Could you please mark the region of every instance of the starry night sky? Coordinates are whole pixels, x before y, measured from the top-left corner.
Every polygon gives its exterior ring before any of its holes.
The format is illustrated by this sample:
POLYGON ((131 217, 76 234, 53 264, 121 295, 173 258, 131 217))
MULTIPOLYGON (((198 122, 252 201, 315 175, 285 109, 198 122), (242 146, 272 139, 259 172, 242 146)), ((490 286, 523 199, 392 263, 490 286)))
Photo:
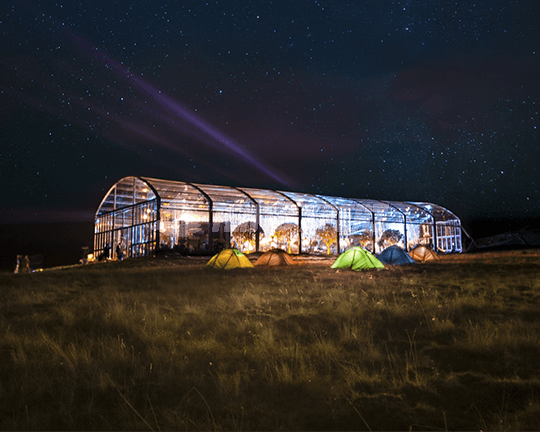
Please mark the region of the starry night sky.
POLYGON ((236 186, 260 187, 348 197, 435 202, 451 210, 463 220, 502 216, 530 218, 539 216, 540 162, 540 34, 536 1, 404 1, 372 0, 347 2, 317 0, 201 1, 32 1, 1 2, 0 9, 1 50, 0 83, 0 180, 3 223, 49 221, 90 221, 106 191, 120 178, 129 175, 236 186))

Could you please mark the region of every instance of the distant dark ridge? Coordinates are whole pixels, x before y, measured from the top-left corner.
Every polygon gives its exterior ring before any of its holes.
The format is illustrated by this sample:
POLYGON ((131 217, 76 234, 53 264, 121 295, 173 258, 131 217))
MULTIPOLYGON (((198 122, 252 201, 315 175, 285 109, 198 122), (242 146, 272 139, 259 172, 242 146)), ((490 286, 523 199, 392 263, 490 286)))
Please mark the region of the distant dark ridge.
POLYGON ((520 217, 482 217, 472 219, 464 223, 463 224, 468 233, 476 240, 510 232, 517 232, 521 230, 527 230, 532 231, 540 228, 540 218, 536 217, 528 217, 524 218, 520 217))
POLYGON ((526 229, 512 232, 507 232, 483 238, 475 239, 476 250, 488 251, 491 250, 512 250, 521 249, 540 248, 540 229, 534 229, 530 230, 526 229))
POLYGON ((75 264, 81 257, 82 249, 85 245, 91 252, 93 248, 93 223, 81 222, 73 223, 14 224, 0 224, 0 270, 7 271, 14 271, 17 255, 35 255, 40 254, 44 256, 43 264, 45 268, 60 265, 75 264))

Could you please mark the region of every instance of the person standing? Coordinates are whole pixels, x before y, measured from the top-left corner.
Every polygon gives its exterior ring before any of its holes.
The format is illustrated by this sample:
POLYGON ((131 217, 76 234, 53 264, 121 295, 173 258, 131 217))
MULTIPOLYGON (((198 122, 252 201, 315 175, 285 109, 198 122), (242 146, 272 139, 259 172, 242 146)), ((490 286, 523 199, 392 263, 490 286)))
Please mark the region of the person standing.
POLYGON ((123 261, 123 251, 121 245, 121 243, 118 243, 116 247, 116 251, 117 259, 121 261, 122 259, 123 261))
POLYGON ((109 260, 110 258, 110 247, 108 243, 107 243, 104 248, 103 255, 105 260, 109 260))

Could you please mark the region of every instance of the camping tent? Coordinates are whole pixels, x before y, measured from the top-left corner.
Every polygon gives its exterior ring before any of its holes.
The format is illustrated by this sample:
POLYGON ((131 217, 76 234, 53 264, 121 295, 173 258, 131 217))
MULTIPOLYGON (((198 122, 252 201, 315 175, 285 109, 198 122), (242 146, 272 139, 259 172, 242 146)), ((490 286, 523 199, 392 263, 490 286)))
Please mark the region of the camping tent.
POLYGON ((378 268, 384 268, 384 265, 374 256, 366 250, 358 246, 351 248, 339 255, 335 262, 332 264, 331 268, 349 268, 357 271, 378 268))
POLYGON ((394 265, 402 265, 407 264, 416 263, 412 257, 405 251, 397 245, 394 245, 387 248, 379 254, 378 253, 377 257, 383 264, 394 265))
POLYGON ((261 255, 255 263, 255 265, 260 266, 274 266, 295 265, 294 261, 290 255, 284 251, 280 249, 273 249, 268 251, 261 255))
POLYGON ((416 247, 410 252, 410 256, 417 262, 423 262, 432 260, 436 260, 438 259, 436 253, 431 249, 423 245, 420 245, 416 247))
POLYGON ((249 260, 243 253, 235 249, 225 249, 220 252, 212 257, 208 262, 206 266, 213 268, 225 269, 240 268, 252 268, 253 264, 249 260))

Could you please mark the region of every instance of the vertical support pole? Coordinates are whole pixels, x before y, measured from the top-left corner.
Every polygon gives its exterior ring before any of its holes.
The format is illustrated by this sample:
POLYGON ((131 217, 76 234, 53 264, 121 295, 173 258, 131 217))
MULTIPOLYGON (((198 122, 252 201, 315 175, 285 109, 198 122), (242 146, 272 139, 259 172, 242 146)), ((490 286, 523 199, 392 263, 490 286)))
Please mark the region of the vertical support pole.
POLYGON ((154 224, 155 230, 155 246, 154 251, 158 248, 160 247, 160 233, 161 217, 161 213, 160 209, 161 209, 160 197, 156 195, 156 200, 154 206, 156 207, 154 208, 155 218, 154 224))
POLYGON ((208 247, 211 252, 213 249, 213 202, 209 195, 199 186, 195 184, 189 183, 185 183, 191 186, 198 190, 205 198, 209 206, 208 230, 209 228, 208 236, 208 247))
MULTIPOLYGON (((332 207, 336 212, 336 244, 338 255, 340 252, 340 234, 341 230, 340 227, 340 223, 339 208, 337 207, 326 199, 321 196, 315 195, 311 195, 321 200, 332 207)), ((349 224, 350 222, 350 212, 349 214, 349 224)))
POLYGON ((341 253, 340 248, 340 223, 339 210, 336 209, 336 217, 337 233, 337 237, 336 241, 337 245, 337 253, 339 254, 341 253))
POLYGON ((372 213, 372 238, 373 250, 373 254, 377 253, 376 252, 376 236, 375 231, 376 227, 375 222, 375 215, 373 211, 372 213))
POLYGON ((437 227, 436 222, 434 217, 433 226, 433 249, 436 253, 438 248, 437 241, 438 243, 437 234, 437 227))
POLYGON ((135 256, 134 255, 134 244, 136 241, 135 236, 136 230, 134 225, 135 223, 135 206, 132 206, 131 209, 131 228, 130 226, 131 234, 130 249, 131 253, 131 257, 135 256))
POLYGON ((116 253, 115 243, 116 239, 116 231, 115 227, 116 221, 116 211, 112 211, 112 235, 111 248, 110 252, 111 258, 114 258, 116 253))
POLYGON ((260 225, 260 207, 258 202, 246 192, 242 189, 237 187, 234 188, 236 189, 247 196, 253 203, 256 207, 256 223, 255 244, 255 249, 258 253, 259 252, 260 246, 260 234, 261 230, 260 225))
POLYGON ((208 247, 210 252, 214 251, 213 250, 213 202, 209 200, 209 222, 208 243, 208 247))
POLYGON ((256 203, 256 231, 255 244, 255 248, 256 252, 259 252, 260 238, 260 214, 259 203, 256 203))
POLYGON ((302 227, 301 223, 302 219, 302 208, 300 207, 298 207, 299 214, 298 221, 298 241, 299 249, 298 253, 301 254, 302 252, 302 227))
POLYGON ((404 242, 405 250, 407 253, 408 249, 408 245, 407 232, 407 221, 405 213, 404 216, 404 242))
MULTIPOLYGON (((136 200, 135 199, 136 192, 135 185, 135 178, 133 178, 132 181, 132 211, 131 232, 132 232, 131 239, 131 256, 135 255, 133 254, 134 249, 134 243, 138 243, 139 242, 138 238, 135 237, 136 232, 135 223, 135 213, 136 209, 135 204, 136 200)), ((138 257, 138 252, 137 255, 138 257)))

